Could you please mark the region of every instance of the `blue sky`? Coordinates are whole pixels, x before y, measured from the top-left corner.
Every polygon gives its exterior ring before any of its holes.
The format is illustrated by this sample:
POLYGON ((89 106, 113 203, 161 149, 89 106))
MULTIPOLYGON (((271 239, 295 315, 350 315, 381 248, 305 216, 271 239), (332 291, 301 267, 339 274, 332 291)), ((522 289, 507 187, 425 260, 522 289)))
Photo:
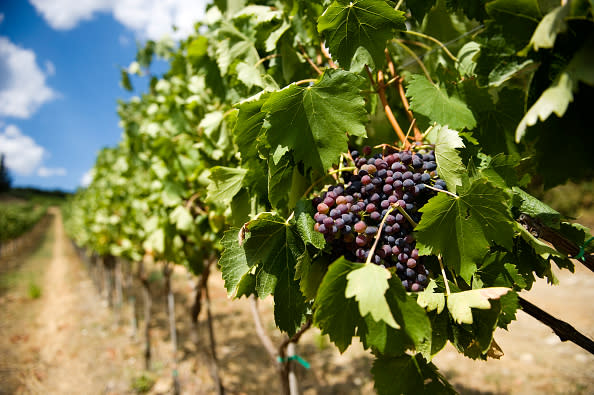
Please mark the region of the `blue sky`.
MULTIPOLYGON (((132 95, 119 86, 120 67, 126 67, 134 60, 137 40, 158 39, 167 33, 175 38, 185 37, 192 29, 193 23, 203 15, 204 2, 199 0, 170 0, 166 2, 158 0, 54 0, 47 2, 42 0, 18 1, 0 1, 0 152, 4 153, 15 186, 33 186, 49 189, 75 190, 94 163, 97 152, 103 147, 116 145, 121 137, 116 110, 117 99, 127 99, 132 95), (178 26, 178 31, 172 33, 171 24, 178 26)), ((137 78, 133 82, 137 94, 147 83, 137 78)))

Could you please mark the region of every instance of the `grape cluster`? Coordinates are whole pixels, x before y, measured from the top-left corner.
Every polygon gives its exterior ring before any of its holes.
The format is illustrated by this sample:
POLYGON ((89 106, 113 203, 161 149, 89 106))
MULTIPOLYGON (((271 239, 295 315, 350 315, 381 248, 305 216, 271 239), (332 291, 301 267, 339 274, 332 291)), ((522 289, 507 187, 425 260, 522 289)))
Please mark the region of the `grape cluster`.
MULTIPOLYGON (((429 273, 419 259, 419 251, 415 247, 415 242, 411 220, 418 224, 422 215, 418 210, 437 192, 427 187, 446 190, 445 182, 438 178, 434 151, 421 149, 416 151, 405 151, 393 152, 387 155, 377 154, 368 158, 360 155, 358 151, 352 151, 351 155, 357 168, 354 173, 342 173, 345 183, 328 187, 328 191, 313 199, 313 203, 317 210, 314 216, 316 222, 315 230, 323 234, 327 242, 331 244, 332 253, 337 257, 343 255, 351 261, 366 262, 382 221, 385 216, 385 223, 370 262, 389 268, 394 268, 406 290, 415 292, 423 290, 427 284, 429 273)), ((370 155, 370 147, 365 147, 364 154, 370 155)))

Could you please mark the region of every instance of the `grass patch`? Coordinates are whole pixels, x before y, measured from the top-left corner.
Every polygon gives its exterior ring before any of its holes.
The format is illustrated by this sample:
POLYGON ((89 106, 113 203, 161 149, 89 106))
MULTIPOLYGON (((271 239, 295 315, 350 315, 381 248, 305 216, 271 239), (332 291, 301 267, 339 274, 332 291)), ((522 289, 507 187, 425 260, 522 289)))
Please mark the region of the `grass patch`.
POLYGON ((9 291, 14 290, 33 299, 38 299, 41 295, 42 290, 40 284, 45 270, 50 263, 53 253, 53 247, 55 236, 53 222, 50 220, 44 233, 39 239, 38 244, 29 250, 23 252, 17 256, 9 257, 0 261, 0 294, 9 291))
POLYGON ((134 392, 139 393, 145 393, 149 392, 155 383, 155 379, 152 376, 145 372, 144 371, 141 375, 133 378, 131 384, 131 388, 134 392))
POLYGON ((28 292, 28 294, 29 298, 33 299, 37 299, 41 297, 42 293, 41 287, 35 283, 29 283, 28 292))

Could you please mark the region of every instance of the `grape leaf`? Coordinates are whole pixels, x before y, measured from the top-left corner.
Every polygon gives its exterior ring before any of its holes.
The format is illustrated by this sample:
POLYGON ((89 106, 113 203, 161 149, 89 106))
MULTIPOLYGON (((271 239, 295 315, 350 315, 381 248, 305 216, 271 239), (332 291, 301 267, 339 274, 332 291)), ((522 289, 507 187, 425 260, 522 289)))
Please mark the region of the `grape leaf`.
POLYGON ((298 202, 295 208, 295 214, 297 229, 301 238, 306 244, 310 244, 318 249, 323 249, 326 243, 323 235, 320 233, 314 230, 315 221, 313 218, 314 210, 310 201, 303 199, 298 202))
POLYGON ((567 3, 554 9, 544 16, 535 30, 529 44, 537 51, 541 48, 553 48, 557 35, 567 29, 567 24, 565 19, 569 14, 571 5, 567 3))
POLYGON ((258 157, 257 147, 258 139, 266 114, 261 111, 262 106, 269 96, 269 93, 264 92, 244 101, 238 105, 239 111, 237 121, 233 130, 235 141, 244 161, 250 158, 258 157))
POLYGON ((435 365, 426 361, 420 354, 413 356, 405 354, 404 355, 392 357, 382 356, 378 356, 374 362, 371 370, 375 383, 375 389, 379 395, 407 394, 456 394, 456 392, 447 381, 444 377, 439 374, 435 365))
POLYGON ((516 222, 516 227, 519 231, 522 238, 529 245, 533 248, 535 253, 547 260, 551 256, 566 257, 547 244, 541 241, 536 238, 527 230, 523 226, 516 222))
POLYGON ((512 187, 516 185, 519 181, 518 175, 515 168, 518 164, 518 160, 516 158, 500 153, 491 158, 490 157, 486 158, 487 160, 481 164, 480 170, 482 175, 493 184, 501 188, 512 187))
POLYGON ((239 62, 236 67, 237 74, 237 78, 245 84, 247 88, 252 88, 253 86, 257 86, 261 88, 266 88, 266 80, 262 78, 262 71, 259 66, 251 65, 244 62, 239 62))
POLYGON ((406 4, 415 20, 420 23, 422 22, 425 16, 429 11, 435 4, 437 0, 408 0, 406 4))
POLYGON ((507 326, 513 321, 516 320, 516 312, 519 308, 518 296, 516 292, 509 292, 500 298, 501 306, 501 310, 499 318, 497 323, 498 327, 502 328, 507 330, 507 326))
POLYGON ((525 278, 519 273, 518 269, 513 263, 513 258, 509 252, 498 251, 487 255, 477 274, 480 279, 480 283, 476 277, 472 287, 478 288, 491 287, 503 287, 519 289, 524 289, 527 285, 525 278))
POLYGON ((545 90, 539 98, 526 113, 522 119, 516 130, 516 142, 520 142, 525 133, 527 127, 536 124, 538 120, 545 121, 553 112, 559 117, 563 116, 573 98, 573 87, 574 83, 569 74, 564 72, 557 79, 550 87, 545 90))
POLYGON ((594 64, 594 39, 592 36, 577 52, 565 69, 561 71, 551 86, 545 90, 537 100, 526 113, 516 129, 516 141, 519 142, 524 136, 527 127, 534 125, 540 120, 544 121, 554 112, 559 118, 564 115, 570 103, 574 98, 574 93, 577 89, 579 80, 594 87, 594 71, 591 65, 594 64))
POLYGON ((240 168, 235 168, 216 166, 210 169, 211 172, 209 177, 212 183, 208 185, 208 200, 221 205, 228 205, 236 194, 240 191, 243 179, 248 170, 240 168))
POLYGON ((369 348, 384 355, 393 355, 395 356, 403 354, 407 349, 411 349, 415 346, 410 341, 402 329, 398 330, 387 325, 382 321, 378 322, 373 319, 371 315, 367 315, 360 324, 357 330, 357 336, 359 336, 365 348, 369 348))
POLYGON ((513 207, 517 207, 519 211, 541 221, 545 225, 555 229, 559 228, 560 220, 561 216, 560 213, 518 187, 512 187, 513 195, 513 207))
POLYGON ((406 95, 411 98, 410 107, 412 111, 422 115, 439 124, 446 125, 455 130, 472 129, 476 126, 476 121, 472 112, 465 103, 456 97, 450 97, 445 90, 432 83, 424 75, 413 75, 409 80, 406 95))
POLYGON ((359 93, 359 88, 362 78, 355 74, 340 70, 326 70, 317 84, 309 87, 303 87, 293 84, 277 92, 272 93, 262 107, 262 111, 266 112, 271 125, 267 132, 268 140, 273 147, 279 145, 293 149, 295 159, 303 161, 307 168, 312 168, 320 172, 324 172, 339 160, 341 153, 347 150, 348 135, 366 137, 365 124, 368 119, 363 97, 359 93))
POLYGON ((354 299, 345 297, 345 289, 347 285, 347 275, 354 270, 361 267, 363 264, 353 263, 341 257, 330 265, 327 272, 320 285, 314 304, 314 324, 319 327, 324 334, 328 334, 330 338, 336 345, 342 354, 351 343, 358 323, 357 318, 359 315, 357 303, 354 299))
POLYGON ((318 31, 326 37, 326 42, 332 54, 343 68, 348 67, 358 47, 363 46, 371 55, 377 68, 381 68, 385 61, 384 50, 386 46, 386 41, 392 38, 394 29, 406 29, 404 12, 396 10, 385 1, 381 0, 336 0, 323 12, 318 21, 318 31))
POLYGON ((300 291, 299 284, 295 279, 295 267, 304 247, 295 229, 287 224, 283 218, 275 214, 269 213, 262 213, 255 219, 249 222, 247 226, 249 236, 244 243, 245 254, 249 267, 258 265, 256 272, 256 289, 259 297, 264 298, 274 292, 275 306, 275 321, 278 327, 291 335, 295 333, 303 321, 303 316, 306 307, 304 298, 300 291))
POLYGON ((437 287, 437 286, 434 280, 431 280, 424 291, 418 293, 417 302, 421 307, 425 308, 428 312, 436 310, 437 314, 441 314, 441 313, 445 307, 445 295, 442 293, 435 293, 434 291, 437 287))
POLYGON ((386 294, 386 299, 390 307, 393 317, 413 343, 415 349, 419 350, 426 347, 431 338, 431 327, 430 322, 424 309, 418 305, 415 297, 406 293, 401 284, 401 280, 396 276, 392 276, 389 280, 389 289, 386 294))
POLYGON ((178 230, 187 232, 192 229, 193 222, 193 218, 188 209, 180 205, 175 208, 169 215, 170 220, 175 223, 178 230))
POLYGON ((566 238, 574 243, 579 246, 584 246, 586 253, 591 253, 594 249, 594 241, 592 241, 586 245, 585 245, 586 241, 592 237, 591 232, 589 228, 578 223, 561 222, 559 229, 559 232, 566 238))
POLYGON ((446 126, 438 126, 435 131, 436 135, 435 142, 435 154, 438 174, 446 183, 448 189, 452 191, 456 191, 456 187, 462 184, 462 174, 466 174, 466 169, 463 164, 457 149, 466 147, 456 131, 450 129, 446 126))
POLYGON ((230 22, 223 22, 222 28, 218 30, 220 35, 225 38, 220 40, 215 48, 217 65, 218 65, 222 75, 227 74, 232 63, 237 60, 240 59, 250 65, 254 65, 260 60, 259 55, 253 41, 236 28, 230 22))
POLYGON ((472 308, 479 309, 490 309, 491 307, 490 299, 499 299, 501 296, 506 294, 511 289, 502 287, 493 287, 489 288, 485 288, 453 293, 447 297, 447 302, 448 310, 456 323, 473 324, 472 308))
POLYGON ((301 290, 303 294, 308 300, 312 300, 316 297, 317 291, 326 272, 327 266, 326 260, 319 258, 312 262, 309 254, 307 250, 305 250, 302 255, 298 258, 296 268, 295 279, 299 281, 301 290))
POLYGON ((201 57, 207 54, 208 44, 208 38, 204 36, 198 36, 189 43, 187 47, 187 54, 189 58, 196 57, 201 57))
POLYGON ((287 207, 288 201, 287 193, 291 186, 292 178, 293 178, 294 166, 291 162, 291 155, 287 152, 277 163, 271 158, 268 165, 268 198, 273 208, 287 207))
POLYGON ((471 76, 475 75, 476 62, 475 58, 480 52, 480 45, 476 42, 472 41, 465 44, 459 51, 457 55, 458 62, 456 66, 458 71, 461 76, 471 76))
POLYGON ((360 313, 363 318, 369 313, 375 321, 383 321, 391 327, 398 329, 399 325, 395 321, 385 297, 386 290, 389 288, 388 279, 392 276, 386 269, 374 264, 366 264, 361 267, 350 272, 347 276, 347 285, 345 291, 345 298, 354 298, 358 303, 360 313))
POLYGON ((277 44, 282 35, 290 28, 290 24, 285 21, 284 20, 281 26, 280 26, 271 33, 269 35, 265 42, 265 48, 267 52, 272 52, 277 48, 277 44))
POLYGON ((485 6, 486 10, 489 15, 495 21, 491 22, 500 25, 505 36, 508 41, 521 48, 527 44, 543 14, 549 11, 546 6, 550 6, 553 2, 544 3, 539 0, 496 0, 488 2, 485 6))
POLYGON ((246 17, 253 17, 251 18, 246 18, 255 23, 256 25, 272 21, 272 20, 280 18, 282 16, 282 12, 277 9, 268 6, 258 5, 248 5, 237 12, 233 15, 233 19, 240 19, 246 17))
POLYGON ((491 241, 511 250, 514 233, 513 221, 510 210, 506 203, 509 198, 503 190, 496 188, 484 179, 476 179, 471 185, 459 192, 459 197, 454 197, 444 193, 439 193, 420 209, 423 214, 421 221, 415 229, 416 237, 421 255, 439 254, 443 255, 445 264, 451 267, 468 282, 476 270, 477 265, 488 251, 491 241))
POLYGON ((248 263, 246 258, 245 251, 239 241, 239 234, 241 230, 236 228, 234 228, 225 232, 221 242, 224 248, 218 263, 220 267, 227 291, 228 295, 231 296, 236 292, 241 281, 244 276, 249 273, 251 267, 248 263))
POLYGON ((375 389, 379 395, 398 394, 418 394, 423 385, 424 378, 422 373, 413 356, 405 355, 401 356, 388 358, 386 357, 380 357, 375 360, 371 370, 375 383, 375 389))
POLYGON ((455 347, 466 356, 473 359, 481 359, 486 360, 493 340, 493 334, 497 326, 501 311, 501 304, 499 299, 492 299, 486 303, 490 304, 489 308, 472 310, 470 315, 473 320, 472 324, 462 323, 464 324, 453 324, 451 327, 451 335, 450 340, 455 347))
POLYGON ((146 239, 143 243, 143 248, 149 251, 154 251, 160 253, 164 253, 165 249, 165 233, 163 228, 158 228, 153 232, 148 235, 146 239))

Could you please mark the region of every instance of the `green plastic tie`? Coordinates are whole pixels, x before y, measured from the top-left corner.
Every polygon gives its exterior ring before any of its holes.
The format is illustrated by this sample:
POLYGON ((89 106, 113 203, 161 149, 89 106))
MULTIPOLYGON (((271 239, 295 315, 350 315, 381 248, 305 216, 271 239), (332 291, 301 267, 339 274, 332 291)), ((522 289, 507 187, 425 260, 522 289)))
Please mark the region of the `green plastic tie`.
POLYGON ((178 377, 178 373, 177 369, 173 369, 173 373, 172 371, 173 377, 178 377))
POLYGON ((575 256, 575 259, 585 261, 585 249, 589 243, 593 240, 594 240, 594 237, 590 237, 587 241, 586 240, 582 246, 580 246, 580 250, 578 254, 578 255, 575 256))
POLYGON ((277 357, 277 362, 282 363, 286 361, 291 361, 293 360, 297 362, 301 365, 306 369, 310 369, 310 365, 308 362, 298 355, 294 355, 287 358, 283 358, 280 356, 277 357))

